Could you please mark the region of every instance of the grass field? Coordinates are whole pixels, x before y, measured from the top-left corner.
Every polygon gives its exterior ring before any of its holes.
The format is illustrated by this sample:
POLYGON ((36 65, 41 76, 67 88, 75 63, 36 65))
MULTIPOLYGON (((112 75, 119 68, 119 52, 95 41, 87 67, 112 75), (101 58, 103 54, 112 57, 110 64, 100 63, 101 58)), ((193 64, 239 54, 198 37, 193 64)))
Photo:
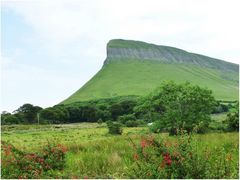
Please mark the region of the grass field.
MULTIPOLYGON (((66 157, 66 163, 64 170, 51 172, 52 176, 46 176, 49 178, 69 178, 73 177, 78 178, 129 178, 129 170, 134 162, 133 153, 134 155, 134 148, 129 140, 129 136, 137 145, 142 136, 149 134, 148 127, 128 128, 123 128, 123 135, 117 136, 109 135, 105 124, 100 125, 95 123, 81 123, 79 124, 53 125, 26 125, 2 126, 2 140, 9 142, 19 149, 28 152, 36 152, 48 142, 53 142, 60 143, 68 147, 68 151, 66 157)), ((238 154, 239 138, 238 133, 209 133, 204 135, 197 135, 194 137, 198 144, 199 152, 205 148, 209 149, 213 152, 219 148, 223 149, 225 153, 231 153, 234 166, 238 167, 238 154)), ((170 137, 166 134, 153 135, 157 138, 161 138, 168 139, 168 141, 175 141, 175 137, 170 137)))
POLYGON ((88 82, 79 90, 70 97, 62 102, 66 104, 78 101, 83 101, 92 99, 113 97, 117 96, 132 95, 145 95, 149 93, 161 84, 164 80, 172 80, 178 83, 182 83, 188 81, 193 84, 213 90, 213 93, 216 99, 223 100, 234 100, 238 99, 238 94, 237 73, 224 73, 221 71, 190 65, 168 64, 161 63, 152 61, 142 61, 129 60, 125 61, 120 61, 112 63, 107 64, 88 82))

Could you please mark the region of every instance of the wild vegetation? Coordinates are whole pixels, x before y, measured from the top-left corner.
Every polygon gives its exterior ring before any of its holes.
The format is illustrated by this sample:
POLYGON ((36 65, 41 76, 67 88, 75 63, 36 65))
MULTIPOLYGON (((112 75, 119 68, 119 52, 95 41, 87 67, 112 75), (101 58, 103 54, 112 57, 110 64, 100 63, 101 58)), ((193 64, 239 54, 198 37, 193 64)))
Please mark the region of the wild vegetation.
POLYGON ((239 113, 238 102, 229 103, 216 101, 213 96, 211 91, 189 83, 179 84, 172 82, 167 82, 145 97, 132 96, 120 97, 68 104, 62 104, 44 109, 30 104, 25 104, 12 114, 6 112, 2 113, 2 147, 1 151, 2 159, 2 178, 123 178, 238 178, 239 158, 239 141, 238 132, 231 131, 238 131, 239 113))
MULTIPOLYGON (((142 126, 155 121, 161 119, 161 123, 165 123, 164 128, 169 128, 169 126, 173 126, 173 124, 167 125, 166 123, 170 123, 170 115, 177 116, 181 120, 177 122, 182 124, 181 119, 184 120, 185 125, 190 124, 186 121, 192 121, 191 123, 196 125, 201 121, 210 122, 208 117, 210 113, 217 114, 230 111, 234 111, 237 109, 236 102, 232 101, 227 102, 215 101, 210 90, 204 89, 197 86, 193 86, 188 83, 184 84, 176 84, 172 82, 166 82, 149 95, 141 97, 137 96, 125 96, 112 98, 87 101, 69 104, 62 104, 43 109, 41 107, 28 104, 23 105, 11 114, 5 111, 1 113, 2 121, 1 120, 2 125, 7 124, 51 124, 85 122, 96 122, 117 121, 126 126, 131 127, 142 126), (195 117, 191 115, 199 115, 195 117), (169 119, 164 120, 164 117, 169 119)), ((172 123, 176 122, 172 117, 172 123)))
MULTIPOLYGON (((15 150, 10 151, 16 158, 12 160, 10 155, 8 158, 3 154, 7 152, 2 149, 2 178, 63 178, 145 178, 168 177, 180 177, 191 178, 195 177, 214 178, 238 178, 239 140, 238 133, 234 132, 228 133, 210 133, 198 135, 170 136, 166 133, 152 134, 147 127, 137 127, 131 128, 123 127, 122 135, 110 135, 105 123, 100 124, 94 123, 82 123, 78 124, 52 125, 6 125, 2 127, 2 148, 11 144, 18 152, 25 152, 21 155, 15 150), (47 169, 41 165, 37 158, 44 158, 44 164, 48 162, 63 163, 55 168, 47 169), (60 161, 53 159, 58 157, 57 153, 63 154, 59 151, 50 152, 52 147, 58 148, 58 145, 64 148, 64 158, 60 161), (35 154, 36 160, 24 159, 20 157, 29 156, 29 154, 35 154), (21 164, 30 165, 30 160, 32 169, 21 169, 21 164), (48 149, 48 153, 52 156, 44 156, 44 149, 48 149), (151 144, 150 140, 156 141, 159 145, 151 144), (200 174, 191 175, 195 172, 201 172, 200 174), (181 164, 178 169, 173 168, 181 164), (192 141, 187 141, 189 137, 192 141), (188 151, 183 151, 185 147, 188 151), (3 169, 7 170, 3 174, 3 169), (148 161, 144 160, 148 157, 148 161), (180 159, 180 164, 177 164, 180 159)), ((50 163, 51 167, 54 166, 50 163)))

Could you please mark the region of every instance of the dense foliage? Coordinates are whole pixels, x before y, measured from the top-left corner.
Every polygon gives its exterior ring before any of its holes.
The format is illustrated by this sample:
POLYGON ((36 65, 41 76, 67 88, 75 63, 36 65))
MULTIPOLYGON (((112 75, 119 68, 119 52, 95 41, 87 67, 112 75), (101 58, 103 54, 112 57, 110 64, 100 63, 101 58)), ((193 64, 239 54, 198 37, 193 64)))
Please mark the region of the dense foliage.
POLYGON ((227 125, 227 130, 232 131, 239 131, 239 104, 238 101, 235 105, 235 112, 231 113, 228 113, 225 122, 227 125))
POLYGON ((136 106, 138 97, 134 96, 128 96, 124 97, 118 97, 107 99, 101 99, 92 101, 82 102, 72 104, 68 105, 58 105, 51 107, 43 109, 37 106, 29 105, 31 104, 24 105, 17 110, 13 112, 13 114, 6 112, 2 112, 1 116, 2 118, 2 124, 31 124, 38 123, 38 117, 40 124, 53 124, 65 123, 88 122, 96 122, 100 119, 103 121, 107 121, 109 120, 116 121, 120 115, 121 116, 128 114, 132 114, 135 106, 136 106), (28 107, 27 111, 25 107, 28 107))
POLYGON ((179 137, 178 135, 176 141, 168 141, 165 139, 157 139, 153 137, 143 137, 140 142, 140 144, 136 144, 132 141, 135 152, 133 155, 135 162, 131 167, 129 172, 130 178, 155 179, 215 179, 234 178, 238 178, 238 167, 234 162, 232 158, 232 154, 228 152, 228 148, 216 148, 214 152, 210 151, 207 147, 201 151, 203 153, 198 153, 199 146, 192 136, 181 130, 179 137))
POLYGON ((211 91, 206 89, 201 88, 198 86, 193 86, 188 83, 182 84, 176 84, 171 82, 164 83, 157 89, 142 101, 140 105, 136 108, 140 115, 143 108, 149 114, 149 118, 156 121, 153 126, 155 127, 155 131, 159 131, 166 130, 172 134, 176 134, 178 129, 183 129, 189 132, 193 130, 193 128, 197 126, 201 132, 207 127, 210 120, 210 115, 215 103, 216 103, 211 91), (154 118, 157 116, 157 118, 155 119, 154 118))
POLYGON ((225 123, 221 125, 218 129, 232 131, 238 129, 238 114, 233 111, 239 109, 230 102, 215 101, 210 90, 204 89, 197 86, 193 86, 188 83, 178 85, 172 82, 164 83, 157 89, 149 95, 144 97, 132 96, 127 96, 81 102, 65 105, 62 104, 43 109, 40 107, 29 104, 25 104, 12 113, 12 114, 5 111, 1 113, 1 123, 3 124, 60 124, 67 123, 90 122, 97 122, 102 123, 108 121, 116 121, 127 127, 134 127, 143 126, 149 123, 153 123, 150 128, 154 132, 167 131, 172 134, 176 134, 176 128, 182 128, 190 132, 195 127, 197 127, 199 133, 204 133, 207 129, 210 122, 210 113, 219 114, 219 113, 232 112, 228 116, 228 118, 225 123))
POLYGON ((27 124, 36 123, 38 122, 37 115, 42 109, 41 107, 32 105, 33 104, 24 104, 16 110, 15 110, 13 114, 9 113, 5 111, 1 114, 1 118, 2 124, 27 124))

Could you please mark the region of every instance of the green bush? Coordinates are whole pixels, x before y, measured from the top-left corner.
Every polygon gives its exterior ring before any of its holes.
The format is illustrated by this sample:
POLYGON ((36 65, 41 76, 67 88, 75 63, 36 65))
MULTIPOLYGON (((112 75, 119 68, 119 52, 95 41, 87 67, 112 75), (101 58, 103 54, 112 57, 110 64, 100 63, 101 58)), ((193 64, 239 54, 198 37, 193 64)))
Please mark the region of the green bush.
POLYGON ((138 122, 133 120, 129 120, 125 122, 125 125, 128 127, 137 127, 138 126, 138 122))
POLYGON ((239 131, 239 114, 235 112, 236 113, 229 113, 227 114, 227 118, 226 118, 225 122, 227 125, 227 129, 225 130, 230 131, 239 131))
POLYGON ((229 110, 229 104, 223 104, 219 102, 217 102, 213 109, 212 113, 214 114, 219 113, 228 112, 229 110))
POLYGON ((238 169, 233 162, 231 153, 226 153, 226 150, 222 148, 214 149, 213 151, 209 151, 207 148, 201 151, 203 153, 199 153, 198 148, 198 142, 194 141, 191 135, 187 134, 186 131, 181 131, 179 136, 177 136, 177 140, 173 142, 166 139, 157 139, 152 136, 147 136, 142 138, 139 144, 136 144, 132 141, 135 152, 133 155, 133 158, 135 162, 129 169, 129 174, 130 178, 147 179, 211 179, 234 178, 238 178, 238 169))
POLYGON ((107 125, 109 132, 109 134, 117 135, 121 135, 122 133, 122 125, 121 124, 117 122, 107 121, 107 125))
POLYGON ((101 125, 103 122, 103 120, 101 118, 96 122, 101 125))
POLYGON ((231 113, 228 113, 227 116, 226 120, 224 122, 227 126, 226 130, 229 131, 239 131, 239 103, 237 102, 234 106, 235 112, 231 113))
POLYGON ((136 116, 135 118, 134 114, 129 114, 125 115, 119 116, 117 120, 121 123, 124 124, 126 124, 127 121, 135 121, 136 120, 136 116))
POLYGON ((145 126, 147 124, 144 120, 140 119, 138 119, 137 121, 136 119, 137 125, 138 126, 145 126))

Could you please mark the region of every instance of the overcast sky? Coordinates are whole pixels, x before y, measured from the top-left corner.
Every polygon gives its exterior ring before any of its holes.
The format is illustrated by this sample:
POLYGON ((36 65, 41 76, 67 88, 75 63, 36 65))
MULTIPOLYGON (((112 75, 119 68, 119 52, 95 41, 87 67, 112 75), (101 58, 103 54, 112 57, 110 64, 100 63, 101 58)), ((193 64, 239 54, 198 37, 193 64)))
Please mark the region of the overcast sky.
POLYGON ((236 63, 240 61, 240 21, 240 0, 234 0, 159 0, 72 0, 10 1, 1 1, 1 110, 13 111, 26 102, 45 107, 52 106, 64 100, 83 85, 101 68, 106 56, 106 43, 111 39, 127 39, 140 40, 157 44, 177 47, 188 51, 202 54, 236 63))

